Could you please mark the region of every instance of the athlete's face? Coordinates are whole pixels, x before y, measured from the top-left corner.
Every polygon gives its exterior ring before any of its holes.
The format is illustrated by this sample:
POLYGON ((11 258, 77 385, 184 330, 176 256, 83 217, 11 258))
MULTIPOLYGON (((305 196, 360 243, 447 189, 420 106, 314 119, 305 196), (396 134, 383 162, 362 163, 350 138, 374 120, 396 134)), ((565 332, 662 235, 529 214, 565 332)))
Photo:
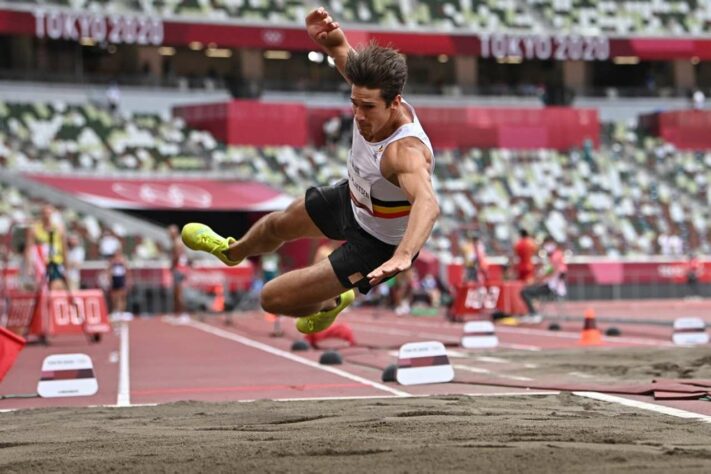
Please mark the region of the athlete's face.
POLYGON ((354 116, 358 130, 365 139, 369 141, 379 141, 386 138, 392 133, 392 125, 398 114, 401 97, 398 95, 388 106, 381 96, 381 90, 352 85, 351 99, 354 116))

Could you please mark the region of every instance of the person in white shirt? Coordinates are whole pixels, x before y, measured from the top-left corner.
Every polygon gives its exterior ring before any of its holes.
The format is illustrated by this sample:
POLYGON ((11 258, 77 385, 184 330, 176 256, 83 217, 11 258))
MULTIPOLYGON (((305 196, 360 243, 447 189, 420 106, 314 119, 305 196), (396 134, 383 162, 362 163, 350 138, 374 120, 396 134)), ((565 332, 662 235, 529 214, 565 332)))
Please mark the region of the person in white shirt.
POLYGON ((85 260, 85 250, 77 236, 73 234, 68 237, 67 242, 66 271, 67 282, 70 290, 78 290, 81 286, 81 276, 80 278, 81 265, 85 260))
POLYGON ((102 236, 99 242, 99 252, 102 258, 109 260, 113 258, 116 253, 121 247, 121 243, 119 239, 108 229, 104 229, 102 236))
POLYGON ((699 110, 703 109, 705 104, 706 97, 704 93, 699 89, 698 89, 693 93, 692 97, 693 105, 694 109, 699 110))
POLYGON ((374 286, 408 269, 429 237, 440 211, 431 180, 434 167, 434 154, 429 139, 422 128, 413 108, 401 96, 407 77, 407 67, 404 57, 395 50, 372 43, 357 49, 352 48, 340 26, 323 7, 309 13, 306 19, 306 32, 334 61, 337 68, 351 87, 351 100, 355 123, 350 154, 347 162, 348 178, 334 185, 307 189, 305 197, 296 200, 285 210, 269 214, 261 219, 239 240, 219 236, 208 227, 198 223, 187 224, 182 231, 183 241, 192 249, 210 252, 228 265, 235 265, 249 256, 275 252, 284 242, 302 238, 328 239, 345 242, 325 259, 307 267, 283 273, 265 285, 261 294, 261 304, 266 312, 297 317, 296 328, 303 333, 319 332, 332 324, 338 314, 355 299, 355 288, 365 294, 374 286))

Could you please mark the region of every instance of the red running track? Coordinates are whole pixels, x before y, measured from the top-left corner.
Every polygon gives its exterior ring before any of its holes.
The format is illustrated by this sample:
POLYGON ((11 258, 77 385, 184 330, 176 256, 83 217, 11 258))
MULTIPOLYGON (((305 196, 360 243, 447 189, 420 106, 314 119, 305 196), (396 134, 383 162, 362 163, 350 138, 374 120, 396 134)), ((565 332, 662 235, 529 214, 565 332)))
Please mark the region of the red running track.
MULTIPOLYGON (((356 309, 349 312, 347 320, 362 348, 340 348, 346 359, 343 365, 325 367, 317 363, 322 351, 290 352, 291 341, 301 339, 288 318, 282 318, 283 337, 271 337, 273 325, 256 312, 236 315, 228 327, 223 318, 214 317, 205 322, 161 318, 137 319, 125 324, 125 370, 121 370, 121 340, 119 328, 96 345, 81 337, 68 337, 52 339, 49 346, 34 345, 26 347, 0 386, 0 395, 35 393, 43 358, 51 354, 83 352, 92 357, 100 391, 92 397, 43 399, 39 398, 0 400, 0 410, 56 406, 123 405, 165 403, 186 400, 221 402, 243 400, 342 397, 368 397, 445 394, 530 393, 523 389, 457 383, 403 387, 394 383, 382 384, 380 378, 383 366, 396 361, 396 351, 402 343, 420 340, 439 340, 456 352, 463 352, 458 347, 463 325, 437 318, 397 317, 390 312, 356 309), (363 362, 361 355, 377 359, 377 363, 363 362), (118 383, 123 373, 127 386, 118 383)), ((496 326, 502 349, 532 351, 579 349, 579 323, 564 321, 562 331, 553 332, 546 329, 548 324, 522 327, 496 326)), ((617 325, 625 335, 620 338, 606 338, 605 347, 649 347, 670 345, 671 328, 657 325, 617 325)), ((456 370, 490 371, 494 376, 514 378, 501 364, 477 361, 475 367, 468 367, 466 359, 452 358, 456 370)), ((683 402, 658 403, 703 413, 709 413, 708 402, 683 402)), ((331 345, 340 346, 339 340, 331 345)))

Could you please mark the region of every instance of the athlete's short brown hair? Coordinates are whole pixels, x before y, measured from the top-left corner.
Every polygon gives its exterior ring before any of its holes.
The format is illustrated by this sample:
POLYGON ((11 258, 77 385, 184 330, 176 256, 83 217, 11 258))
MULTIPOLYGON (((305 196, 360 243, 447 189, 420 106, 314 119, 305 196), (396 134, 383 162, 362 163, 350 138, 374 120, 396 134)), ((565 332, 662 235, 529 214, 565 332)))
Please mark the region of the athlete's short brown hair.
POLYGON ((406 83, 408 71, 405 59, 398 51, 392 48, 380 46, 372 42, 356 51, 351 50, 348 55, 345 68, 346 76, 353 85, 374 89, 380 89, 382 97, 388 106, 397 95, 401 94, 406 83))

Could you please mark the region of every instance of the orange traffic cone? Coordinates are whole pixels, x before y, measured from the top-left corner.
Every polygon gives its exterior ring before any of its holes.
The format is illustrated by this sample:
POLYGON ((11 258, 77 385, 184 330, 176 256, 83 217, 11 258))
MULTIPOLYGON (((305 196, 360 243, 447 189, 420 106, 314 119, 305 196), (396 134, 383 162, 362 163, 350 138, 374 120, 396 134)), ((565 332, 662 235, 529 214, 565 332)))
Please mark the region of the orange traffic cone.
POLYGON ((213 303, 212 308, 214 312, 223 312, 225 307, 224 289, 222 285, 214 285, 213 290, 215 295, 213 303))
POLYGON ((593 308, 588 308, 584 314, 584 325, 579 342, 582 345, 600 345, 603 341, 599 330, 596 325, 595 312, 593 308))

